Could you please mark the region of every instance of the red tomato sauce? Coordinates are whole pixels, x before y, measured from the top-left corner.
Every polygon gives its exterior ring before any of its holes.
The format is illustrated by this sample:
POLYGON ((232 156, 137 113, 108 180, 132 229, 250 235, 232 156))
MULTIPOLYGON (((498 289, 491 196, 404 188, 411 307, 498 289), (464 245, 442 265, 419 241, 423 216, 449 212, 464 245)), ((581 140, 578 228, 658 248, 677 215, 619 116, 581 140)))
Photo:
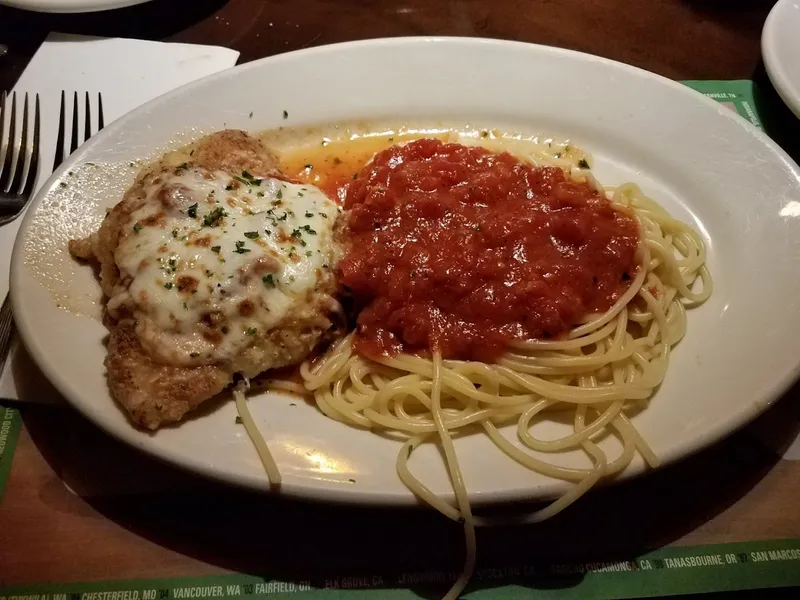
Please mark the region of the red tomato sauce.
POLYGON ((566 333, 587 315, 606 311, 627 288, 637 269, 638 225, 633 217, 614 209, 607 199, 587 184, 571 181, 560 168, 530 166, 507 153, 497 154, 484 149, 426 139, 383 150, 349 183, 345 195, 347 252, 339 266, 340 282, 350 290, 361 309, 357 322, 356 351, 368 356, 439 351, 446 358, 494 361, 505 351, 510 340, 557 337, 566 333))

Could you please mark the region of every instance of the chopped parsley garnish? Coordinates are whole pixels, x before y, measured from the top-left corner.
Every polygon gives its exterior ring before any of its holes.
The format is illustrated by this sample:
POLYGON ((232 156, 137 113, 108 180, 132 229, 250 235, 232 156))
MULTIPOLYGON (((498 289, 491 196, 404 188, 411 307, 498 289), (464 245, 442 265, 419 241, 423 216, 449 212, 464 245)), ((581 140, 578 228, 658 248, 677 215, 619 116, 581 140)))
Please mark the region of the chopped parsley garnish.
POLYGON ((578 161, 578 167, 582 169, 590 169, 590 166, 588 162, 585 158, 583 158, 578 161))
POLYGON ((559 152, 557 152, 552 155, 556 158, 560 158, 561 157, 561 153, 559 152))
POLYGON ((283 189, 281 186, 277 192, 275 197, 279 200, 282 199, 283 195, 283 189))
POLYGON ((174 272, 176 270, 177 260, 176 258, 171 258, 170 260, 169 258, 168 264, 171 269, 174 272))
POLYGON ((295 276, 290 276, 289 278, 291 282, 294 282, 295 280, 295 276))
POLYGON ((235 424, 243 424, 243 421, 241 417, 240 416, 236 416, 235 419, 235 424))
POLYGON ((255 177, 246 170, 242 172, 241 177, 237 176, 234 176, 234 179, 240 182, 250 186, 260 186, 262 181, 262 180, 255 177))
POLYGON ((195 358, 199 356, 199 353, 197 352, 192 352, 188 355, 192 358, 195 358))
POLYGON ((314 216, 314 214, 310 212, 306 212, 304 216, 307 218, 310 218, 314 216))
POLYGON ((252 231, 250 232, 246 232, 245 231, 244 236, 250 239, 258 239, 260 234, 256 231, 252 231))
POLYGON ((136 233, 138 234, 141 230, 143 228, 141 224, 137 222, 137 223, 134 224, 133 229, 134 233, 136 233))
POLYGON ((288 118, 288 111, 284 110, 283 109, 282 115, 283 113, 283 118, 286 119, 288 118))
POLYGON ((327 214, 326 214, 322 212, 317 213, 323 218, 328 218, 327 214))
POLYGON ((203 218, 203 226, 207 226, 211 227, 219 225, 222 219, 227 216, 226 211, 221 207, 216 207, 203 218))
POLYGON ((568 143, 566 146, 565 144, 564 150, 565 152, 569 152, 571 148, 571 147, 568 143))
POLYGON ((313 251, 306 251, 305 255, 307 256, 305 257, 311 257, 313 253, 311 252, 313 251))
POLYGON ((265 192, 261 191, 257 193, 258 198, 259 197, 263 197, 265 196, 265 192))
POLYGON ((184 310, 188 310, 188 307, 186 302, 183 302, 183 306, 184 310))
MULTIPOLYGON (((295 229, 291 232, 290 237, 291 237, 298 240, 302 246, 306 246, 307 244, 302 238, 302 231, 299 229, 295 229)), ((300 228, 303 229, 305 228, 300 228)))
POLYGON ((242 170, 242 177, 252 183, 252 185, 256 185, 256 186, 260 185, 262 180, 253 176, 253 175, 248 172, 249 171, 244 170, 243 172, 242 170))
POLYGON ((165 284, 164 283, 164 288, 168 289, 166 290, 171 290, 173 287, 173 283, 169 282, 165 284))
POLYGON ((176 169, 180 169, 178 170, 184 169, 188 169, 188 164, 185 162, 176 167, 176 169))
POLYGON ((489 136, 489 132, 485 130, 484 130, 482 131, 481 132, 481 137, 485 138, 489 136))
POLYGON ((226 192, 227 191, 230 191, 234 189, 234 186, 231 184, 230 184, 225 187, 226 192))
POLYGON ((276 283, 274 278, 272 274, 267 274, 262 277, 262 281, 266 286, 271 287, 275 287, 276 283))
POLYGON ((192 218, 196 218, 197 216, 197 209, 198 205, 195 203, 188 208, 187 212, 188 216, 192 218))
POLYGON ((359 174, 355 173, 352 175, 352 179, 354 180, 357 179, 358 175, 359 174))
POLYGON ((246 330, 245 335, 251 336, 256 334, 257 333, 257 329, 251 327, 246 330))
POLYGON ((245 242, 243 241, 236 241, 235 244, 236 248, 234 252, 242 254, 250 252, 250 250, 244 247, 245 242))
POLYGON ((304 167, 305 170, 311 170, 313 169, 313 165, 311 164, 306 164, 304 167))
POLYGON ((211 251, 218 254, 220 251, 221 250, 221 246, 213 246, 209 249, 211 249, 211 251))
POLYGON ((311 226, 307 224, 300 228, 301 229, 312 235, 316 235, 318 233, 310 227, 311 226))
POLYGON ((171 233, 173 238, 177 238, 178 233, 178 229, 176 228, 174 229, 173 229, 171 233))

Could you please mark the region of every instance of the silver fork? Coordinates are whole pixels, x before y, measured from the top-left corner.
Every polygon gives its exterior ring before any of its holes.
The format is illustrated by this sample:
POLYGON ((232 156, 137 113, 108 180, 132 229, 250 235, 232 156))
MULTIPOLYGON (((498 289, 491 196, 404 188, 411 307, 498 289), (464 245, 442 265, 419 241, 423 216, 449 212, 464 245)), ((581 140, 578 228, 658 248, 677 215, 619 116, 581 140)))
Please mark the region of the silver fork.
MULTIPOLYGON (((64 152, 66 131, 66 95, 62 90, 57 142, 53 170, 57 169, 65 158, 64 152)), ((78 93, 74 91, 72 111, 72 124, 70 140, 70 149, 67 156, 75 151, 79 145, 79 106, 78 93)), ((87 141, 92 135, 91 102, 88 90, 85 94, 84 123, 83 142, 87 141)), ((104 128, 104 120, 102 94, 98 93, 98 109, 97 128, 98 132, 104 128)))
MULTIPOLYGON (((13 335, 13 322, 10 295, 7 295, 0 310, 0 373, 2 373, 12 345, 13 335)), ((66 113, 66 94, 62 90, 57 141, 53 171, 63 162, 65 157, 66 113)), ((79 110, 78 93, 75 91, 73 99, 72 126, 69 155, 75 151, 79 145, 79 110)), ((91 102, 87 91, 85 97, 83 143, 92 136, 91 102)), ((37 162, 30 161, 33 167, 38 166, 39 143, 39 101, 37 93, 36 100, 36 111, 34 131, 35 148, 32 155, 37 162)), ((104 126, 102 95, 98 92, 98 108, 97 131, 101 130, 104 126)), ((27 94, 23 120, 22 140, 26 140, 27 124, 27 94)), ((15 98, 12 102, 11 125, 12 132, 9 139, 13 139, 15 107, 15 98)), ((25 189, 30 185, 30 193, 33 188, 33 181, 27 181, 25 189)), ((2 129, 3 115, 0 115, 0 130, 2 129)), ((35 181, 35 168, 28 174, 32 173, 35 181)), ((0 184, 0 192, 5 188, 0 184)))
MULTIPOLYGON (((30 120, 27 93, 25 97, 21 133, 18 146, 16 135, 16 93, 13 93, 11 102, 8 137, 6 142, 5 157, 0 168, 0 226, 15 219, 23 210, 32 197, 38 169, 40 146, 40 106, 38 93, 35 98, 33 133, 30 140, 28 134, 30 120)), ((13 323, 11 309, 10 296, 6 295, 0 313, 0 373, 2 371, 10 346, 13 323)), ((0 151, 2 151, 2 134, 5 124, 7 108, 7 95, 4 91, 0 100, 0 151)))
POLYGON ((17 96, 15 92, 12 96, 10 111, 8 109, 7 94, 3 92, 0 102, 0 135, 4 125, 6 112, 10 112, 5 157, 0 168, 0 225, 6 224, 19 216, 33 195, 33 191, 38 171, 40 144, 40 109, 38 93, 36 96, 33 123, 33 135, 29 137, 29 128, 30 124, 28 94, 25 94, 21 135, 18 141, 16 135, 17 111, 17 96))

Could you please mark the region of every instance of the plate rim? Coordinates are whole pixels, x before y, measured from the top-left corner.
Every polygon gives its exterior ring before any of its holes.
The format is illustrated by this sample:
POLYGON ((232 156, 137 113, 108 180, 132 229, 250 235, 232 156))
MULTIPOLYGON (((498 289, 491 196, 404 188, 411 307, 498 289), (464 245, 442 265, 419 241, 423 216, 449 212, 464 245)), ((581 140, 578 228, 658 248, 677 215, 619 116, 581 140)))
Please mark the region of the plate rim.
MULTIPOLYGON (((787 75, 783 66, 784 61, 780 59, 780 53, 777 48, 777 33, 780 21, 784 14, 795 14, 788 12, 788 7, 793 0, 779 0, 770 11, 763 26, 761 38, 761 50, 765 69, 770 80, 783 101, 796 117, 800 118, 800 81, 796 85, 787 75)), ((800 16, 798 16, 798 23, 800 23, 800 16)), ((800 9, 798 9, 798 15, 800 15, 800 9)))
POLYGON ((34 12, 60 14, 97 12, 119 9, 149 2, 152 0, 66 0, 66 4, 63 0, 0 0, 0 5, 6 5, 10 7, 34 12))
MULTIPOLYGON (((213 74, 170 91, 137 108, 116 120, 71 155, 41 186, 23 220, 12 253, 10 285, 12 305, 16 314, 23 304, 20 279, 25 268, 23 241, 26 232, 39 206, 55 182, 69 169, 80 162, 89 149, 126 127, 129 121, 161 104, 170 102, 171 98, 214 80, 224 80, 246 70, 260 68, 263 64, 291 59, 299 55, 312 56, 342 49, 413 44, 463 44, 473 47, 487 44, 510 47, 553 55, 563 55, 619 69, 670 87, 717 112, 720 116, 731 118, 775 157, 789 167, 800 187, 800 168, 786 152, 762 131, 741 116, 721 107, 717 102, 678 82, 652 72, 607 58, 572 50, 517 41, 449 36, 411 36, 345 42, 298 50, 263 58, 213 74)), ((193 463, 151 444, 133 426, 123 430, 103 421, 99 411, 88 410, 84 403, 73 400, 63 389, 69 389, 56 367, 40 357, 42 345, 30 331, 28 319, 22 319, 17 326, 34 362, 72 406, 106 433, 159 460, 210 479, 261 492, 273 492, 266 485, 257 485, 249 479, 197 462, 193 463)), ((684 459, 736 432, 774 404, 800 376, 800 358, 793 367, 774 380, 767 393, 756 401, 748 402, 721 426, 694 438, 691 442, 677 445, 663 455, 660 468, 684 459)), ((353 488, 323 489, 307 484, 286 486, 277 491, 280 495, 320 501, 360 505, 409 506, 418 505, 419 501, 410 493, 401 495, 353 488)), ((470 492, 470 498, 476 505, 499 505, 542 500, 545 496, 531 487, 526 492, 470 492)), ((649 473, 651 469, 637 468, 630 472, 604 483, 608 484, 649 473)))

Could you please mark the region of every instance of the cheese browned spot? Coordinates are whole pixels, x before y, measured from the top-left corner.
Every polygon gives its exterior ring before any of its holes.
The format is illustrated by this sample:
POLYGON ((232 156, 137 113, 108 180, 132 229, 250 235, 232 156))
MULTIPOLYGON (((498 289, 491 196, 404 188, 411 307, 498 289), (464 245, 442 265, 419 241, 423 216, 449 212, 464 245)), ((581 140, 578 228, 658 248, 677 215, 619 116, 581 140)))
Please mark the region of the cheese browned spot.
POLYGON ((177 278, 177 282, 178 284, 177 288, 179 292, 196 293, 199 283, 197 279, 191 276, 184 275, 177 278))

